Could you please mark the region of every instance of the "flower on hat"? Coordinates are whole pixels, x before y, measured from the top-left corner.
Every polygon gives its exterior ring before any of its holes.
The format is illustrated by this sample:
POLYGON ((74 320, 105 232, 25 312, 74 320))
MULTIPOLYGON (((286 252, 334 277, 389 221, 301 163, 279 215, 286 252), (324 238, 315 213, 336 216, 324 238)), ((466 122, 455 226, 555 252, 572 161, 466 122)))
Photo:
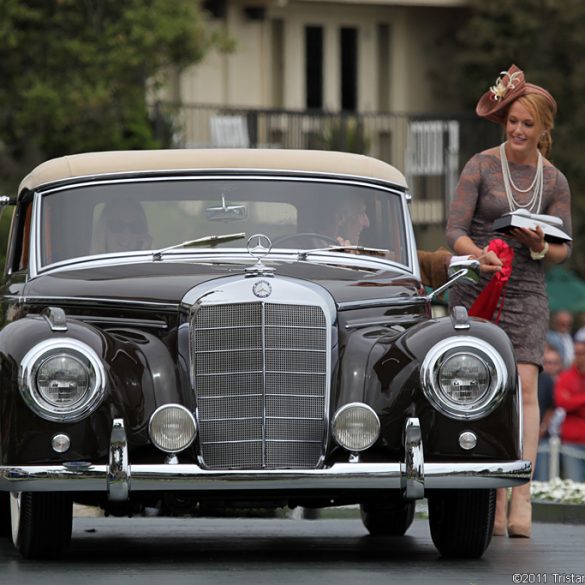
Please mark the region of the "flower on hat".
POLYGON ((480 98, 476 106, 476 112, 478 116, 499 124, 504 124, 506 119, 506 113, 511 103, 516 99, 524 95, 533 94, 538 94, 544 97, 549 103, 554 115, 557 109, 556 102, 550 93, 545 89, 537 85, 526 82, 523 71, 513 64, 508 71, 501 72, 494 85, 489 88, 480 98))
POLYGON ((490 98, 496 102, 504 99, 509 90, 515 89, 516 83, 521 81, 522 77, 522 71, 515 71, 510 73, 506 71, 502 71, 496 80, 495 84, 489 88, 491 94, 490 98), (508 78, 507 83, 503 80, 504 76, 508 78))

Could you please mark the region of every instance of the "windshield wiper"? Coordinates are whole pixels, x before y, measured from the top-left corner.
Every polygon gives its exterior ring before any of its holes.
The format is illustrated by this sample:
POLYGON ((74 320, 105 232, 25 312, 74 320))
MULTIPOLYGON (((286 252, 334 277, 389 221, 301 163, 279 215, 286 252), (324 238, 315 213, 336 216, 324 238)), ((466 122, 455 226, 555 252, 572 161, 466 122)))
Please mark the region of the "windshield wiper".
POLYGON ((345 252, 360 255, 367 255, 379 257, 387 257, 389 250, 356 245, 333 245, 328 247, 305 250, 298 251, 298 256, 299 260, 304 260, 310 253, 327 251, 338 252, 345 252))
POLYGON ((166 247, 157 251, 153 252, 153 261, 160 261, 164 253, 174 249, 177 249, 183 247, 197 247, 209 245, 213 247, 221 243, 242 239, 246 237, 245 231, 237 233, 222 235, 212 235, 192 240, 185 241, 181 243, 166 247))

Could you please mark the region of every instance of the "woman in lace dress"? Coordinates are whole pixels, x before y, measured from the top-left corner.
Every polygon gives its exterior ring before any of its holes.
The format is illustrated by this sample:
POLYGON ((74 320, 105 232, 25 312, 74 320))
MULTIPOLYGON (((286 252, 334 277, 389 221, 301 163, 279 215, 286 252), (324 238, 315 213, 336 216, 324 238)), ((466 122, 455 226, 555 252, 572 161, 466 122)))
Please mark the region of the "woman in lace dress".
MULTIPOLYGON (((549 92, 540 86, 526 83, 523 72, 513 64, 479 100, 476 110, 478 115, 503 126, 506 140, 501 146, 492 148, 472 157, 463 169, 452 204, 447 225, 447 240, 456 253, 479 255, 492 238, 503 238, 514 250, 512 273, 506 285, 504 303, 499 322, 510 338, 515 350, 522 387, 524 431, 524 458, 531 460, 534 465, 538 443, 539 418, 537 395, 537 377, 541 368, 549 311, 544 279, 544 264, 563 262, 570 255, 570 244, 546 242, 542 229, 513 228, 507 236, 494 232, 492 225, 495 219, 510 211, 525 209, 531 212, 556 216, 563 220, 563 231, 571 235, 570 192, 566 177, 546 159, 552 143, 551 132, 556 111, 556 102, 549 92)), ((531 536, 530 483, 513 489, 508 514, 505 489, 498 490, 494 534, 524 537, 531 536)), ((451 305, 470 306, 490 279, 484 275, 478 285, 461 281, 449 293, 451 305)))

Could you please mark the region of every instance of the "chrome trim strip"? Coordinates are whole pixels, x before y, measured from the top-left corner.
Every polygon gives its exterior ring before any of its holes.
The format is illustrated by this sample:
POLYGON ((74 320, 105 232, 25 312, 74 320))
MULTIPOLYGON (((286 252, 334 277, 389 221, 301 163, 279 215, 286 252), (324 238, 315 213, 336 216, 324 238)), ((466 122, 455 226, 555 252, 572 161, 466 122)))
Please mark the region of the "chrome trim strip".
MULTIPOLYGON (((327 250, 311 251, 304 260, 299 259, 299 249, 279 249, 271 251, 268 261, 277 262, 321 264, 351 270, 356 269, 372 273, 391 268, 399 271, 408 276, 416 276, 402 264, 395 261, 367 255, 356 255, 340 252, 331 252, 327 250)), ((151 251, 134 252, 80 257, 51 264, 38 271, 35 276, 44 275, 79 269, 98 268, 130 264, 138 264, 153 263, 151 251)), ((249 254, 244 249, 222 248, 218 250, 203 249, 196 252, 192 249, 176 249, 165 254, 164 263, 185 262, 219 265, 236 264, 244 271, 248 268, 253 267, 253 262, 249 254)))
POLYGON ((422 305, 426 305, 428 301, 427 297, 423 297, 415 296, 417 297, 376 299, 370 300, 352 301, 340 302, 337 306, 339 311, 344 311, 365 308, 381 308, 389 306, 422 305))
POLYGON ((94 297, 67 297, 31 295, 30 296, 14 295, 7 295, 3 298, 13 300, 22 304, 29 304, 66 303, 70 302, 76 304, 82 303, 91 305, 100 304, 98 305, 106 304, 122 306, 163 308, 172 311, 176 311, 179 307, 179 303, 169 303, 153 301, 131 300, 94 297))
POLYGON ((38 191, 33 192, 31 219, 29 234, 30 239, 28 265, 30 278, 35 278, 38 273, 38 267, 40 264, 40 228, 41 224, 40 217, 40 206, 41 197, 38 191))
POLYGON ((138 183, 151 182, 186 181, 219 180, 231 180, 235 178, 245 180, 316 182, 339 184, 345 184, 349 183, 360 186, 369 187, 388 192, 402 197, 405 192, 405 186, 392 184, 383 180, 359 175, 339 174, 323 172, 256 168, 252 169, 237 168, 231 169, 217 169, 213 168, 201 169, 158 169, 150 171, 135 171, 116 173, 110 173, 106 175, 92 175, 78 177, 81 181, 77 182, 75 177, 64 179, 68 183, 54 187, 40 186, 36 189, 44 195, 80 187, 93 186, 97 184, 108 185, 132 182, 138 183), (161 176, 164 172, 170 175, 161 176))
POLYGON ((391 327, 397 325, 412 325, 428 319, 423 315, 397 315, 395 316, 388 316, 377 318, 364 318, 348 320, 345 325, 345 329, 350 329, 376 326, 391 327))
POLYGON ((408 264, 412 269, 414 275, 420 282, 421 278, 420 267, 418 259, 416 241, 413 223, 410 215, 409 198, 405 192, 400 193, 402 203, 403 223, 405 230, 405 238, 408 249, 408 264))
MULTIPOLYGON (((235 492, 243 490, 265 491, 272 490, 291 493, 295 490, 311 489, 320 490, 343 489, 370 490, 401 489, 403 485, 402 463, 338 463, 326 469, 280 470, 256 470, 250 471, 224 470, 210 471, 193 464, 159 465, 129 465, 128 472, 131 476, 131 491, 189 490, 193 491, 216 490, 235 492)), ((531 474, 531 462, 526 460, 469 463, 428 463, 424 465, 425 489, 488 489, 517 486, 527 482, 531 474)), ((73 466, 58 465, 54 466, 0 466, 0 491, 107 491, 108 465, 73 466)))
POLYGON ((123 419, 117 417, 113 422, 109 452, 109 464, 107 469, 106 480, 108 496, 108 500, 112 502, 124 502, 128 500, 130 485, 130 471, 127 439, 125 431, 123 419))
POLYGON ((162 320, 152 319, 128 318, 124 318, 84 315, 77 315, 69 313, 70 317, 85 323, 104 326, 125 327, 132 327, 158 329, 164 330, 168 329, 168 325, 166 321, 162 320))
POLYGON ((407 418, 404 432, 405 460, 403 470, 403 492, 405 499, 412 500, 420 499, 424 498, 425 482, 424 456, 423 454, 422 435, 418 418, 407 418))

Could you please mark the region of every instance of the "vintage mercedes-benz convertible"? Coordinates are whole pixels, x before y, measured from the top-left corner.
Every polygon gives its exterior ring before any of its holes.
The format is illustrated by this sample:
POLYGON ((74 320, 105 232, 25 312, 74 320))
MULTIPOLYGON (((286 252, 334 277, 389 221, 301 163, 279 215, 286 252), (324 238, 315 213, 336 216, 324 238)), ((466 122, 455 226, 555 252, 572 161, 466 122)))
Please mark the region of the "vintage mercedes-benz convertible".
MULTIPOLYGON (((71 540, 73 503, 99 506, 112 515, 130 515, 152 506, 183 513, 206 506, 305 507, 359 505, 365 528, 373 535, 403 535, 412 523, 416 499, 427 498, 432 539, 443 556, 479 557, 489 544, 493 526, 495 487, 520 485, 530 477, 530 463, 522 459, 520 393, 512 347, 506 335, 494 324, 469 316, 461 306, 441 319, 431 316, 431 297, 422 285, 408 203, 410 198, 403 176, 387 163, 359 155, 331 152, 235 149, 84 153, 44 162, 25 177, 16 196, 3 197, 2 206, 15 206, 2 285, 2 319, 0 335, 0 529, 25 557, 54 557, 64 552, 71 540)), ((474 266, 462 266, 449 282, 474 275, 474 266)))

